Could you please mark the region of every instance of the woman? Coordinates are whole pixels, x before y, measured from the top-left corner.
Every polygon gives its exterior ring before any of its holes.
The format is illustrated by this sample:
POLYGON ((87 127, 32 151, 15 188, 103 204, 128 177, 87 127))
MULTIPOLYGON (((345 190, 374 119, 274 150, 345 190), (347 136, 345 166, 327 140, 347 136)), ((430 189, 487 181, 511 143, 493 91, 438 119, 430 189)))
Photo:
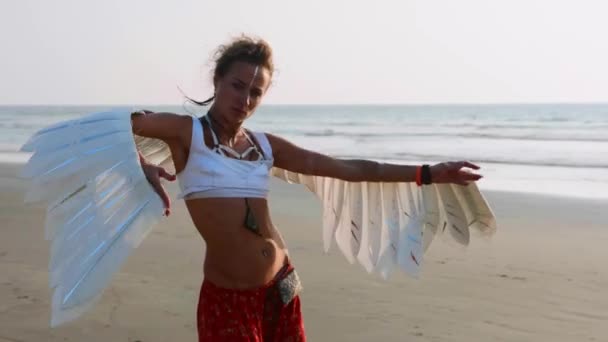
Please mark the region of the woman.
MULTIPOLYGON (((341 160, 301 148, 278 136, 248 131, 242 125, 255 112, 271 83, 274 69, 271 49, 266 42, 244 37, 220 48, 214 72, 214 96, 201 104, 211 104, 207 115, 201 118, 169 113, 136 112, 132 116, 133 133, 141 136, 161 139, 169 145, 185 203, 195 226, 207 245, 204 268, 205 278, 201 288, 198 310, 199 341, 304 341, 305 337, 298 294, 299 281, 289 262, 284 242, 271 220, 267 199, 269 170, 273 165, 286 170, 304 174, 325 176, 355 182, 365 181, 378 182, 454 183, 464 185, 482 176, 464 171, 464 167, 479 169, 475 165, 465 162, 442 163, 429 167, 384 164, 365 160, 341 160)), ((147 163, 142 158, 142 166, 148 179, 165 203, 166 213, 170 213, 169 197, 160 182, 160 178, 176 179, 162 168, 147 163)))

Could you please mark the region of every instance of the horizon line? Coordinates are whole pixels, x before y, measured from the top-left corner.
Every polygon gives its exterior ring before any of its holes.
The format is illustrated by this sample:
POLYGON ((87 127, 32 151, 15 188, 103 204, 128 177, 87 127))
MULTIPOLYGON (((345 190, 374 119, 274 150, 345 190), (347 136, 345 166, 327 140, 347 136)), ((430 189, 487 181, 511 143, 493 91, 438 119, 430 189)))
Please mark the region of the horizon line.
MULTIPOLYGON (((434 103, 428 102, 414 102, 404 103, 398 102, 376 103, 278 103, 270 103, 262 104, 258 107, 271 106, 361 106, 475 106, 498 105, 504 106, 531 105, 608 105, 608 100, 606 101, 562 101, 550 102, 544 101, 540 102, 438 102, 434 103)), ((183 104, 137 104, 111 103, 101 104, 97 103, 75 104, 4 104, 0 103, 0 107, 54 107, 107 107, 111 106, 118 107, 149 106, 153 107, 158 106, 169 107, 167 106, 176 107, 183 106, 183 104)))

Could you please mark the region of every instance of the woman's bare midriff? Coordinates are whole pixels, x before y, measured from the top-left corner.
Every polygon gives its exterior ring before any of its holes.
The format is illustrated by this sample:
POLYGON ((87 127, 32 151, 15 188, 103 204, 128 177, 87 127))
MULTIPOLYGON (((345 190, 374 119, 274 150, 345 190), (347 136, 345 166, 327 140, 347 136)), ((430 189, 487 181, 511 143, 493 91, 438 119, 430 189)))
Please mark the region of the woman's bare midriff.
POLYGON ((286 262, 286 247, 280 235, 271 222, 267 200, 260 198, 249 198, 248 201, 259 228, 259 235, 246 228, 244 223, 246 210, 245 199, 241 198, 208 198, 187 200, 186 205, 194 224, 206 243, 204 270, 205 278, 220 287, 242 289, 259 287, 271 281, 275 275, 286 262))
MULTIPOLYGON (((259 228, 259 235, 251 231, 245 227, 246 204, 244 198, 207 198, 203 199, 193 199, 185 201, 193 223, 205 241, 206 245, 204 269, 205 278, 220 287, 242 289, 259 287, 271 281, 286 262, 286 247, 279 233, 272 224, 267 200, 262 198, 249 198, 248 202, 259 228)), ((167 141, 171 151, 176 173, 179 174, 185 167, 188 162, 192 131, 192 123, 188 120, 188 125, 182 130, 183 136, 179 139, 167 141)), ((209 130, 205 125, 204 134, 205 143, 211 150, 213 143, 209 130)))

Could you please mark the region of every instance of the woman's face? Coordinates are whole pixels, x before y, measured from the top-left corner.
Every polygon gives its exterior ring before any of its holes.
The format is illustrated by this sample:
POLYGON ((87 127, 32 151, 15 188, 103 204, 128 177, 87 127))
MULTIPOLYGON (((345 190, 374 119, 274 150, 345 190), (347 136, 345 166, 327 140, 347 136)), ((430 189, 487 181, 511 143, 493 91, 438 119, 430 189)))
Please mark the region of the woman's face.
POLYGON ((222 116, 224 120, 236 124, 240 124, 253 113, 261 101, 270 83, 270 73, 266 68, 248 63, 239 61, 232 64, 225 76, 215 79, 215 85, 216 93, 213 107, 216 115, 222 116))

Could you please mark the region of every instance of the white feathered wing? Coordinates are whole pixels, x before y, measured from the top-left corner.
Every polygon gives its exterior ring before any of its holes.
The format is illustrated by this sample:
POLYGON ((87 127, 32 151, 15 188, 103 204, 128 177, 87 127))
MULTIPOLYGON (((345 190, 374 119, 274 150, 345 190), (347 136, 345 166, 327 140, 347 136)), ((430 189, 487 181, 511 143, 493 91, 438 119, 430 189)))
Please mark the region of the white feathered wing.
MULTIPOLYGON (((53 290, 51 325, 55 326, 76 318, 84 312, 97 300, 115 272, 119 269, 132 250, 138 246, 163 213, 163 204, 147 181, 141 169, 131 129, 129 111, 112 111, 83 116, 78 119, 61 122, 41 130, 34 134, 21 149, 34 153, 22 170, 21 176, 30 179, 29 187, 25 195, 25 202, 46 202, 45 234, 47 239, 52 241, 49 264, 50 285, 53 290)), ((150 160, 159 163, 168 162, 168 150, 165 144, 157 140, 138 138, 140 151, 150 160)))
POLYGON ((424 254, 434 237, 447 232, 457 242, 464 245, 469 244, 470 228, 478 231, 481 235, 490 236, 496 231, 496 221, 492 211, 474 182, 466 186, 450 184, 435 184, 419 187, 412 183, 383 183, 361 182, 356 183, 324 177, 299 174, 280 169, 274 167, 273 175, 288 182, 303 184, 320 199, 323 209, 323 241, 325 252, 329 251, 333 240, 351 263, 359 262, 369 273, 378 272, 386 279, 397 266, 412 276, 418 275, 424 254))

